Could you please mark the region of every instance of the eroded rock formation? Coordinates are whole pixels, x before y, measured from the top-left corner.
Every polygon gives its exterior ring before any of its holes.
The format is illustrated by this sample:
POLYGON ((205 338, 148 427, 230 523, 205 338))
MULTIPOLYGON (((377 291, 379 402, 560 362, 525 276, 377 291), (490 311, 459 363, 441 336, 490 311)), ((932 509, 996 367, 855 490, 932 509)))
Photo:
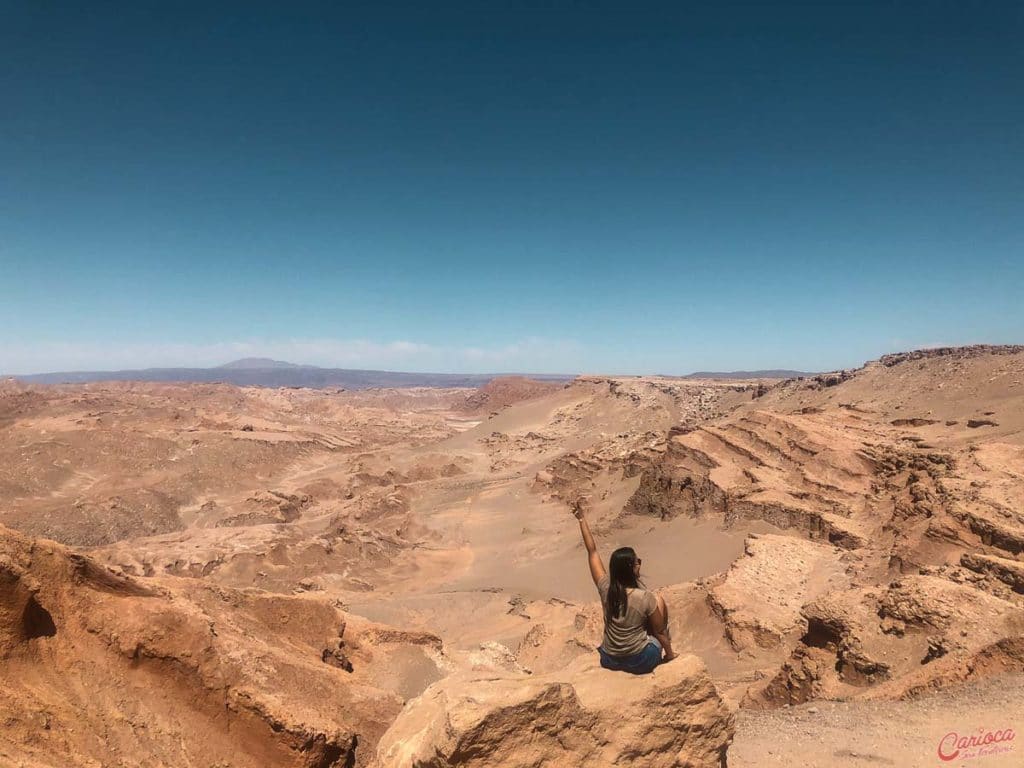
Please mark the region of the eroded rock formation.
POLYGON ((415 653, 429 664, 441 651, 429 637, 392 631, 388 634, 362 620, 349 616, 346 635, 351 674, 321 662, 323 649, 336 642, 346 617, 325 601, 240 592, 207 586, 189 580, 137 581, 51 542, 33 541, 0 526, 0 709, 5 715, 0 736, 0 762, 34 760, 41 765, 83 766, 112 763, 324 768, 363 764, 360 742, 367 752, 403 704, 398 690, 388 690, 386 680, 415 653))

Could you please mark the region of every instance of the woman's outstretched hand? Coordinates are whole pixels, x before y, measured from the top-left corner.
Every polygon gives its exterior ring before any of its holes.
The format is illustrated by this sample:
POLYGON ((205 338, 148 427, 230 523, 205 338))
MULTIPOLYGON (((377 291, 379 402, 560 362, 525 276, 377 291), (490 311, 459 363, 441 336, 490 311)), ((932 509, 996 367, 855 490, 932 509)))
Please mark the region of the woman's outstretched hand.
POLYGON ((606 573, 604 566, 598 554, 596 545, 586 517, 586 508, 588 501, 586 497, 579 497, 572 502, 571 509, 574 516, 578 521, 584 545, 587 551, 590 571, 595 585, 599 585, 606 573))

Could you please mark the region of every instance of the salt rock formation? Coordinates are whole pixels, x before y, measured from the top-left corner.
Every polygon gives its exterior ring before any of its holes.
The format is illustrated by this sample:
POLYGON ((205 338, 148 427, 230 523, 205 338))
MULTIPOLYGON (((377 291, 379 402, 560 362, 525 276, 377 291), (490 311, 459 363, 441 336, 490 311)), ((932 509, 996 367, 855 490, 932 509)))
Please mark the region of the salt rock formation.
POLYGON ((379 743, 375 768, 440 768, 498 766, 510 768, 568 765, 718 768, 725 765, 726 751, 734 733, 734 718, 711 682, 700 659, 688 654, 658 668, 652 675, 636 676, 601 669, 592 653, 559 672, 532 676, 482 671, 456 674, 435 684, 407 706, 379 743))

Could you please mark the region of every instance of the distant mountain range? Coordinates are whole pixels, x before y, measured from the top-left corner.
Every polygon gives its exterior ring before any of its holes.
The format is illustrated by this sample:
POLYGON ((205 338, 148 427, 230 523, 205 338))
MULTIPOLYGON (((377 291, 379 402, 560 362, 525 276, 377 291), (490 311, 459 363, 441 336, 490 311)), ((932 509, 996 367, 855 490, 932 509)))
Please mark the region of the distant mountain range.
POLYGON ((216 367, 219 369, 240 370, 261 370, 315 368, 315 366, 305 366, 283 361, 279 361, 268 358, 251 357, 236 360, 216 367))
MULTIPOLYGON (((498 377, 515 375, 546 382, 566 382, 575 378, 575 374, 526 374, 504 373, 481 374, 417 373, 354 369, 323 368, 264 358, 243 358, 219 366, 207 368, 155 368, 108 371, 75 371, 32 374, 12 377, 23 382, 48 384, 111 381, 184 382, 208 383, 219 382, 242 386, 364 389, 373 388, 429 387, 479 387, 498 377)), ((698 372, 675 378, 744 379, 762 378, 781 379, 815 375, 810 373, 781 369, 720 372, 698 372)))
MULTIPOLYGON (((226 383, 241 386, 364 389, 380 387, 394 388, 405 387, 479 387, 497 377, 511 374, 468 374, 416 373, 326 368, 301 365, 264 358, 245 358, 212 368, 152 368, 137 370, 59 372, 14 376, 19 381, 46 384, 115 381, 226 383)), ((542 381, 564 382, 573 379, 574 375, 528 374, 529 378, 542 381)))

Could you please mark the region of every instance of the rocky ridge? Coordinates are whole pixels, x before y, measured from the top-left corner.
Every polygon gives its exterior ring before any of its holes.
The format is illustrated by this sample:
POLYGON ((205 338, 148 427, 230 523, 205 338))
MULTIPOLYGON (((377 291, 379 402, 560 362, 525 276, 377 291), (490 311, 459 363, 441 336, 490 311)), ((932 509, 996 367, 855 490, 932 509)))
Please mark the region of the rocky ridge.
POLYGON ((395 669, 414 658, 436 670, 444 661, 436 638, 393 630, 347 615, 325 601, 227 590, 188 580, 135 580, 54 543, 31 540, 0 526, 0 667, 5 683, 0 693, 4 727, 0 732, 0 763, 45 766, 112 763, 247 766, 277 765, 304 768, 365 764, 359 742, 373 743, 402 707, 402 693, 386 686, 395 669), (348 664, 325 664, 341 651, 348 664))
POLYGON ((999 670, 1020 668, 1024 627, 1021 623, 1021 555, 1024 550, 1024 418, 1024 349, 976 347, 956 350, 936 349, 884 358, 825 386, 815 379, 785 382, 733 413, 692 428, 673 430, 661 457, 645 469, 627 508, 633 513, 669 519, 679 515, 720 521, 727 526, 754 520, 803 539, 772 536, 750 539, 745 556, 726 575, 706 582, 704 595, 735 650, 758 649, 765 683, 741 683, 738 695, 752 706, 791 704, 822 698, 907 696, 999 670), (983 385, 968 395, 945 373, 968 366, 972 381, 1006 381, 1008 385, 986 397, 983 385), (980 410, 1001 418, 1002 432, 980 436, 965 417, 980 410))

